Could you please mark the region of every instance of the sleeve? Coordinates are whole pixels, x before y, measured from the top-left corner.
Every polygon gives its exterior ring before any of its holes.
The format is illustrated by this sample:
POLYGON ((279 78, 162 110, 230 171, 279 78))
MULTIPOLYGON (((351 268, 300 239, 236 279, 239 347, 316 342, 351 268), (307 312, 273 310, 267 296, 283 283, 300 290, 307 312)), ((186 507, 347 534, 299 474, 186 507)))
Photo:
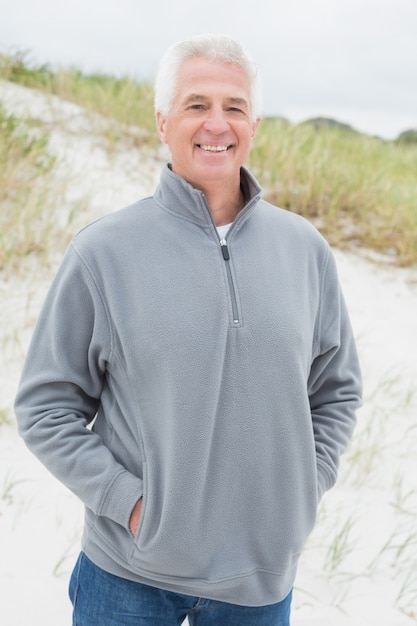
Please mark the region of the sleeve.
POLYGON ((24 366, 15 402, 15 410, 19 431, 28 447, 53 475, 77 495, 89 509, 98 515, 106 516, 127 528, 131 511, 135 503, 142 496, 142 480, 129 472, 117 461, 98 435, 89 428, 97 412, 108 360, 112 351, 111 328, 104 303, 90 273, 71 246, 50 288, 34 332, 24 366))
POLYGON ((340 457, 347 447, 352 436, 356 421, 356 409, 361 406, 362 385, 361 372, 354 337, 345 303, 338 279, 335 261, 329 250, 326 269, 323 275, 320 303, 316 333, 316 347, 308 382, 308 390, 316 450, 319 498, 335 484, 340 457))

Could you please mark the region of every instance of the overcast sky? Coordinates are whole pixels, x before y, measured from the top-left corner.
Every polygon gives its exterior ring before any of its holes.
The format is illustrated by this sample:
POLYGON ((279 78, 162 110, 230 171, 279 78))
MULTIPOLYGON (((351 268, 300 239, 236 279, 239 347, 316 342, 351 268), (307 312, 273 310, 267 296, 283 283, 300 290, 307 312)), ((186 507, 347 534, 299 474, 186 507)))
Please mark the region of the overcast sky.
POLYGON ((74 0, 63 2, 59 0, 0 0, 0 47, 1 51, 28 50, 35 62, 78 67, 84 70, 133 75, 140 79, 153 79, 160 56, 170 44, 184 37, 202 32, 222 32, 239 39, 254 57, 260 67, 264 92, 264 115, 284 115, 294 122, 318 115, 330 116, 352 125, 359 130, 392 138, 404 129, 417 128, 417 0, 208 0, 204 2, 184 0, 74 0))

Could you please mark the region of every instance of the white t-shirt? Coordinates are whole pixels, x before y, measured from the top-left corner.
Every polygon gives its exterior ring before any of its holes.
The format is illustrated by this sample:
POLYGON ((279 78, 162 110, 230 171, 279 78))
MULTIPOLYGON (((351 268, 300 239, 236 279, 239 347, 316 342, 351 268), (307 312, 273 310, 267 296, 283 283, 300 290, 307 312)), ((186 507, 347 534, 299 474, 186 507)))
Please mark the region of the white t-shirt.
POLYGON ((228 224, 216 227, 219 235, 220 240, 225 238, 229 229, 231 225, 231 223, 228 224))

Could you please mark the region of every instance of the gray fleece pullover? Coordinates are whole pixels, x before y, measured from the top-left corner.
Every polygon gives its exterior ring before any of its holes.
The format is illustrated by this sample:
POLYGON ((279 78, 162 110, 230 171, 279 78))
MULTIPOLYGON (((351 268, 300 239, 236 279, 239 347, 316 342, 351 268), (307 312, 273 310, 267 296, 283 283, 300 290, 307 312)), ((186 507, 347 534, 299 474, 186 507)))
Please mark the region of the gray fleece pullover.
POLYGON ((35 455, 85 503, 86 516, 82 548, 94 563, 115 575, 181 593, 255 607, 283 600, 293 586, 299 555, 314 524, 319 498, 335 483, 339 458, 350 440, 361 393, 360 372, 353 337, 329 245, 306 220, 262 201, 257 181, 242 167, 242 183, 248 200, 221 245, 205 197, 165 166, 155 195, 84 227, 71 243, 48 294, 29 349, 15 406, 20 432, 35 455), (129 531, 128 522, 134 503, 143 495, 142 515, 136 538, 129 531))

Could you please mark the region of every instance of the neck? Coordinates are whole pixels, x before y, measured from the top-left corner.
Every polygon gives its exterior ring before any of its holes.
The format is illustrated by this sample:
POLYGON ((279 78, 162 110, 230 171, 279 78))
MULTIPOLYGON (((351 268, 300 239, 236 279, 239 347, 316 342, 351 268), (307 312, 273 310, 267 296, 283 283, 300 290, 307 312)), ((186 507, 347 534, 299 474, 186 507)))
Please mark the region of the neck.
POLYGON ((211 188, 204 191, 205 196, 209 207, 212 214, 213 220, 216 226, 220 226, 232 223, 245 204, 245 200, 240 185, 229 191, 222 188, 217 192, 211 188))

